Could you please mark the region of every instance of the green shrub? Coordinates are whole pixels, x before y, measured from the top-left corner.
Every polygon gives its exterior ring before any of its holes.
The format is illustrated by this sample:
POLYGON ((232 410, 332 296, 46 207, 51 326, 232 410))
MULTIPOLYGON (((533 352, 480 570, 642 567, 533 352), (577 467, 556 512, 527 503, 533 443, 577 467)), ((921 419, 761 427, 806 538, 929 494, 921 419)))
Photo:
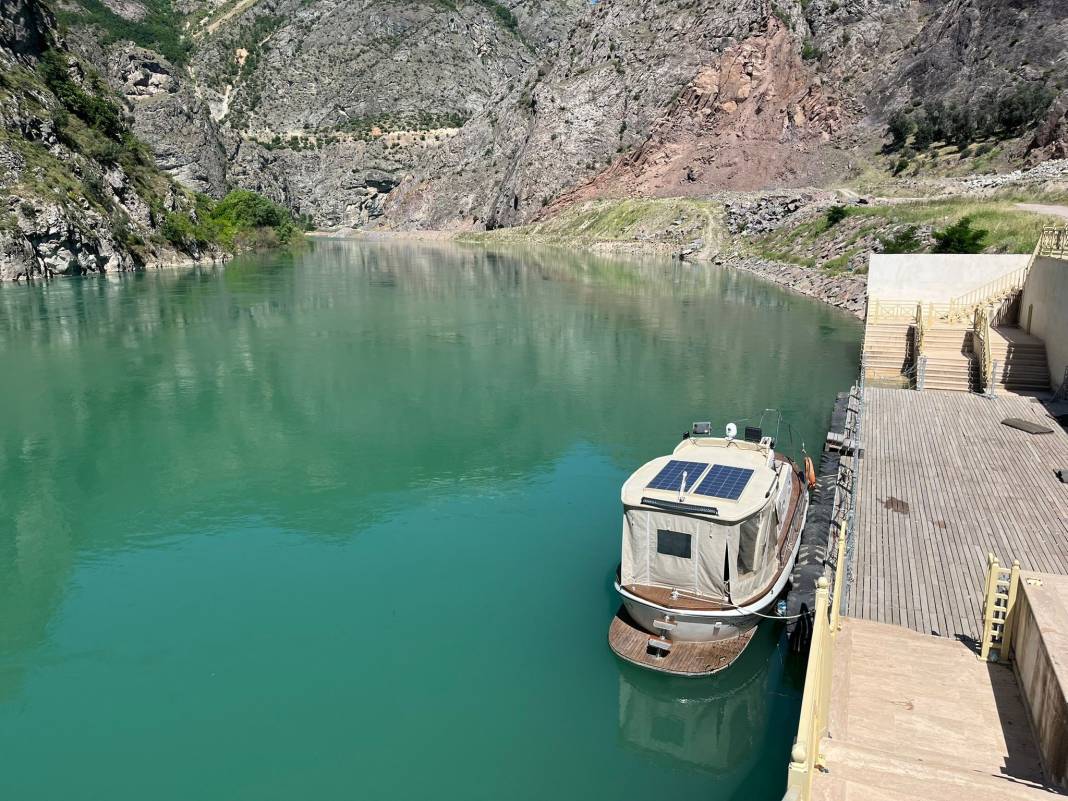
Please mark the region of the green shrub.
POLYGON ((833 227, 844 220, 848 215, 848 211, 844 206, 836 205, 828 209, 825 216, 827 228, 833 227))
POLYGON ((912 225, 889 237, 879 239, 884 254, 906 254, 915 253, 921 249, 921 243, 918 234, 918 226, 912 225))
POLYGON ((932 252, 946 254, 970 254, 982 252, 984 244, 988 231, 973 227, 971 217, 965 216, 955 223, 943 229, 935 231, 933 235, 936 242, 932 252))
POLYGON ((803 60, 810 61, 821 59, 822 52, 811 39, 806 39, 802 46, 801 55, 803 60))

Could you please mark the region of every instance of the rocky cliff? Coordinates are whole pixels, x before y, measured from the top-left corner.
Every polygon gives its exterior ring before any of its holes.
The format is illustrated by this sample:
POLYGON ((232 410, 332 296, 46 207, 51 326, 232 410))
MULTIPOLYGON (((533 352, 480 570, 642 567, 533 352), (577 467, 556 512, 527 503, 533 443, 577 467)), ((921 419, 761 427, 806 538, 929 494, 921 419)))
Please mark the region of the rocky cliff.
MULTIPOLYGON (((576 200, 625 196, 699 196, 721 188, 753 189, 838 183, 868 168, 886 143, 886 122, 896 113, 962 145, 974 140, 1003 151, 1007 166, 1065 153, 1068 64, 1068 5, 1058 0, 640 0, 357 0, 130 0, 108 3, 108 15, 68 0, 70 38, 125 98, 133 112, 133 129, 150 143, 161 166, 186 186, 218 195, 235 186, 254 188, 324 226, 480 229, 530 222, 576 200), (181 36, 165 35, 172 20, 181 36)), ((902 146, 905 163, 915 148, 902 146)))
POLYGON ((191 208, 192 200, 157 168, 150 152, 132 135, 117 99, 99 78, 68 52, 59 36, 52 13, 35 0, 0 0, 0 280, 46 275, 123 270, 187 259, 159 234, 164 215, 191 208))

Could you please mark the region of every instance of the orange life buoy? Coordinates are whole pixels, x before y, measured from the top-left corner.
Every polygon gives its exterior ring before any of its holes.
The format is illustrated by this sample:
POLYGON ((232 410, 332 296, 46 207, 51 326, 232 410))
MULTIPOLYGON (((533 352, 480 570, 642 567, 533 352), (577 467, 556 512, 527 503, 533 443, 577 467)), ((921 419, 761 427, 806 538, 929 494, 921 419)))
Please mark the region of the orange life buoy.
POLYGON ((805 478, 810 489, 814 489, 817 485, 817 481, 813 463, 810 457, 806 456, 804 462, 805 478))

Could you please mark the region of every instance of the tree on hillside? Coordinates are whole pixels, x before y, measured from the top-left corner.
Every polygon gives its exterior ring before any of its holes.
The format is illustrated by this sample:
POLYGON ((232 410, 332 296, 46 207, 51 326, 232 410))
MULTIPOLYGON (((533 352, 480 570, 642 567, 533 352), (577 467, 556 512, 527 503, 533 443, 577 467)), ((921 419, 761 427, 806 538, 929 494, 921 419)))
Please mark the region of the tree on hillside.
POLYGON ((886 149, 891 152, 902 149, 907 143, 909 137, 913 132, 915 125, 911 118, 902 110, 898 110, 891 115, 888 121, 887 128, 891 140, 886 149))
POLYGON ((988 233, 987 230, 973 227, 971 217, 965 216, 955 223, 943 229, 934 231, 933 236, 936 242, 933 252, 944 254, 967 254, 980 253, 983 249, 983 243, 988 233))

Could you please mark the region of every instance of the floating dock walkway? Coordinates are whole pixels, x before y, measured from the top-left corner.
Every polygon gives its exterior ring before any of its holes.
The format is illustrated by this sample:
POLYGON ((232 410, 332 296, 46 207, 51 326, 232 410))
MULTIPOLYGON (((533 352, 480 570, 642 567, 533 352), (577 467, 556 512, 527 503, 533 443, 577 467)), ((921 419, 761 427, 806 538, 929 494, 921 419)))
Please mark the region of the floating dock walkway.
POLYGON ((845 613, 852 617, 899 625, 921 633, 958 638, 974 643, 980 640, 987 553, 993 552, 1003 565, 1019 559, 1022 569, 1068 575, 1068 487, 1058 479, 1054 471, 1068 467, 1068 433, 1050 417, 1043 405, 1032 397, 1006 394, 992 399, 969 393, 868 388, 864 395, 864 467, 859 473, 856 506, 856 540, 845 613), (1001 424, 1007 418, 1030 420, 1052 429, 1049 434, 1030 434, 1001 424))
POLYGON ((1068 405, 1068 229, 1046 229, 1032 256, 873 256, 868 277, 869 305, 861 378, 849 408, 857 408, 843 435, 832 431, 827 444, 840 442, 843 451, 837 487, 849 503, 834 502, 832 536, 812 604, 812 633, 801 712, 788 775, 786 801, 1026 800, 1068 795, 1068 435, 1063 424, 1068 405))

